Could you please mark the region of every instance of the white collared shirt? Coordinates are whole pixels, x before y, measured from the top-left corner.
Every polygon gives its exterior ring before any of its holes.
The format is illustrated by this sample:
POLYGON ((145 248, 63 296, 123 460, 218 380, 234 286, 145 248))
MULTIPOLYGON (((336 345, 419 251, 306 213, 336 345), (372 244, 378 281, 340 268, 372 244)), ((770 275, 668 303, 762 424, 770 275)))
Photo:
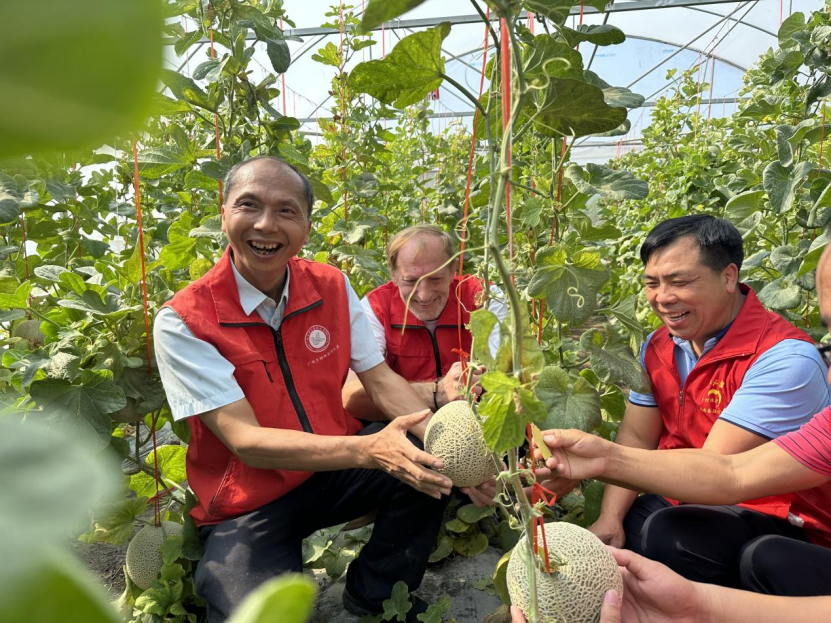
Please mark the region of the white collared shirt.
MULTIPOLYGON (((230 404, 244 398, 244 394, 233 375, 234 367, 213 345, 195 337, 173 309, 165 307, 156 315, 153 328, 156 359, 173 418, 179 420, 230 404)), ((359 299, 344 274, 349 307, 351 338, 351 368, 358 373, 371 369, 385 360, 377 347, 369 323, 362 309, 359 299)), ((291 272, 287 267, 286 281, 279 302, 274 301, 245 280, 232 264, 241 305, 245 313, 250 316, 254 311, 275 330, 279 330, 288 301, 291 272)))

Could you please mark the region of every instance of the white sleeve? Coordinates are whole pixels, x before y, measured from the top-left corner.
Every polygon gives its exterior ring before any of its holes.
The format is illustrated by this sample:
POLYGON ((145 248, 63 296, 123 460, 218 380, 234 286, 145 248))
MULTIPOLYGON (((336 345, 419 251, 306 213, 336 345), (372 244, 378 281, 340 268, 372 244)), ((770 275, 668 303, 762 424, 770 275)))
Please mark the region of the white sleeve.
POLYGON ((379 350, 373 330, 361 304, 346 275, 344 275, 348 300, 350 320, 351 342, 351 360, 350 367, 357 373, 364 372, 384 362, 384 355, 379 350))
MULTIPOLYGON (((488 302, 487 310, 494 314, 501 323, 508 315, 508 306, 504 294, 498 286, 494 285, 490 285, 489 291, 490 291, 488 302)), ((489 348, 493 357, 495 357, 500 345, 500 335, 499 326, 496 324, 489 338, 489 348)))
POLYGON ((195 337, 173 309, 165 307, 155 317, 153 330, 156 361, 174 420, 179 420, 206 412, 242 399, 244 395, 234 376, 234 366, 212 345, 195 337))
POLYGON ((364 297, 361 301, 361 305, 371 328, 379 349, 385 357, 386 354, 386 335, 385 330, 379 319, 377 317, 367 297, 364 297))

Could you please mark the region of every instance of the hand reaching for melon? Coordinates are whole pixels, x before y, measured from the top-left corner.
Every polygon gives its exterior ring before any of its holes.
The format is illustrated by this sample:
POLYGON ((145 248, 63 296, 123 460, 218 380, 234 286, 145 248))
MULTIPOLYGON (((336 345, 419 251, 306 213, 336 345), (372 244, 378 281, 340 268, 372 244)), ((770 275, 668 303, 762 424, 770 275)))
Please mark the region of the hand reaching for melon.
POLYGON ((406 436, 408 430, 424 421, 430 414, 429 409, 412 414, 398 417, 391 421, 381 432, 365 437, 367 441, 366 456, 369 467, 383 470, 419 491, 438 499, 443 495, 449 495, 453 483, 449 478, 433 470, 445 467, 441 460, 419 449, 408 440, 406 436))
POLYGON ((439 384, 439 390, 436 397, 437 402, 440 407, 445 405, 452 401, 461 399, 467 386, 467 379, 466 374, 470 374, 471 378, 471 391, 477 395, 481 394, 482 390, 479 380, 480 376, 484 371, 484 369, 477 369, 471 366, 463 367, 462 362, 454 362, 439 384))
MULTIPOLYGON (((702 586, 685 579, 658 562, 652 561, 630 551, 609 548, 619 567, 623 582, 622 600, 614 589, 607 591, 601 606, 599 623, 689 623, 705 619, 709 604, 702 590, 702 586)), ((526 623, 526 619, 519 607, 511 606, 512 623, 526 623)))

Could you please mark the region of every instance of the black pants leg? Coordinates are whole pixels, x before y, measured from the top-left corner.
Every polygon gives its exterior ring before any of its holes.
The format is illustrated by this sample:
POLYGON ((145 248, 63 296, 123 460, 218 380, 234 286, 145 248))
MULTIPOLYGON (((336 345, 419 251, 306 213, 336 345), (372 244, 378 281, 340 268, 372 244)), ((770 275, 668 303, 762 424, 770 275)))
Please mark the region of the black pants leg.
POLYGON ((651 494, 639 496, 635 501, 623 521, 623 527, 625 535, 625 543, 624 547, 639 554, 643 554, 641 543, 641 535, 643 527, 648 518, 658 511, 665 508, 671 507, 664 497, 651 494))
MULTIPOLYGON (((359 556, 350 566, 346 581, 351 593, 369 607, 378 607, 390 595, 394 584, 402 580, 414 591, 420 583, 437 535, 447 497, 437 501, 379 470, 352 469, 317 473, 297 488, 278 499, 248 514, 229 519, 216 526, 202 528, 200 535, 206 546, 205 554, 198 566, 195 577, 197 593, 207 602, 209 623, 223 622, 250 591, 270 578, 289 571, 302 571, 302 539, 316 530, 348 521, 376 509, 378 513, 372 535, 359 556)), ((360 434, 370 434, 383 429, 383 424, 372 424, 360 434)), ((421 443, 412 436, 411 441, 421 443)))
POLYGON ((641 535, 641 544, 644 556, 663 563, 681 575, 691 580, 736 588, 740 586, 739 562, 743 548, 759 536, 776 535, 803 542, 807 541, 802 530, 782 520, 754 511, 737 506, 717 506, 683 505, 660 510, 648 518, 643 527, 641 535))
POLYGON ((783 596, 822 596, 831 595, 831 549, 817 545, 781 536, 767 535, 755 539, 744 547, 740 557, 740 588, 759 593, 783 596))

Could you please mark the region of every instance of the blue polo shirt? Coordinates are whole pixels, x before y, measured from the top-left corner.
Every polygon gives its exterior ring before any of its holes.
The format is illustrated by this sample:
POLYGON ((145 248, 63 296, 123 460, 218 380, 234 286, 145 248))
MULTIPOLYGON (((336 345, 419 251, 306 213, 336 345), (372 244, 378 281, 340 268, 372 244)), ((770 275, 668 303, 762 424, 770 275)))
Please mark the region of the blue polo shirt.
MULTIPOLYGON (((807 341, 786 339, 773 346, 757 358, 746 373, 741 386, 718 418, 769 439, 773 439, 798 428, 831 403, 831 393, 827 381, 827 369, 815 346, 807 341)), ((699 361, 689 341, 671 335, 675 344, 674 351, 675 362, 683 385, 689 373, 699 361)), ((652 394, 630 391, 629 403, 645 407, 657 407, 652 394)), ((729 326, 705 343, 702 356, 711 350, 729 329, 729 326)), ((654 333, 648 336, 641 349, 640 362, 645 367, 645 350, 654 333)))

